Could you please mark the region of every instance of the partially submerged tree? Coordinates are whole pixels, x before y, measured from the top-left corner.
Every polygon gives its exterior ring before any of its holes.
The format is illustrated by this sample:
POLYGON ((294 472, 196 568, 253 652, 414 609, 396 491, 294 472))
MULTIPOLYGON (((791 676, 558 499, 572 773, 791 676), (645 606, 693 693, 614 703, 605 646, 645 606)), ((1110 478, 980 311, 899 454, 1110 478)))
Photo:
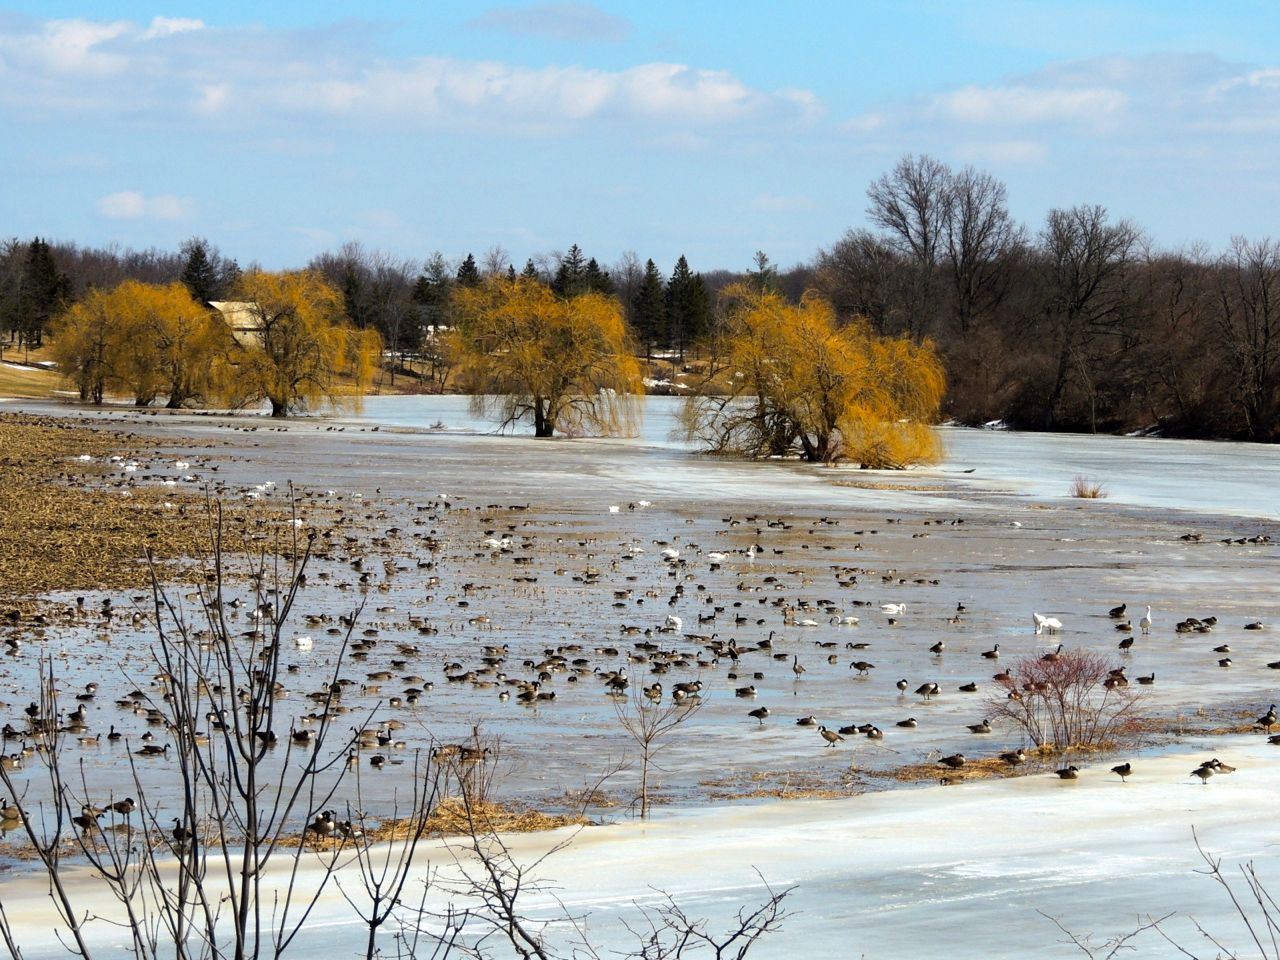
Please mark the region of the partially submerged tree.
POLYGON ((233 375, 229 378, 236 405, 269 400, 272 417, 281 417, 319 403, 357 403, 369 388, 383 345, 376 329, 357 330, 345 319, 343 294, 314 272, 269 273, 260 271, 246 274, 236 289, 236 312, 249 321, 250 329, 241 331, 241 349, 232 353, 233 375))
POLYGON ((524 422, 532 422, 536 437, 550 437, 557 433, 576 435, 617 435, 633 431, 639 413, 636 398, 643 390, 640 368, 616 299, 592 292, 569 299, 558 297, 542 283, 518 276, 515 280, 494 278, 477 287, 460 287, 456 293, 458 325, 450 337, 465 386, 477 414, 496 416, 503 429, 524 422))
POLYGON ((931 426, 937 417, 946 380, 931 344, 876 336, 863 321, 838 327, 830 303, 814 295, 806 296, 798 306, 789 303, 776 293, 735 284, 723 293, 729 302, 725 349, 728 394, 693 396, 687 400, 682 414, 686 438, 700 443, 709 451, 759 457, 798 455, 809 462, 855 461, 868 468, 894 468, 936 460, 941 449, 931 426))

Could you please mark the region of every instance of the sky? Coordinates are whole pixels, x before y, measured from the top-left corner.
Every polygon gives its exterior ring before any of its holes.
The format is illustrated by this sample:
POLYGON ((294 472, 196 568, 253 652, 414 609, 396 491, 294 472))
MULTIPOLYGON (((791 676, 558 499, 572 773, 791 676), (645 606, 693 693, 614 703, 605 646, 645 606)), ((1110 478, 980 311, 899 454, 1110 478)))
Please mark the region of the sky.
POLYGON ((451 259, 501 246, 515 265, 577 245, 607 265, 630 250, 668 270, 682 253, 696 270, 745 269, 758 249, 784 267, 805 261, 866 221, 866 186, 907 154, 926 153, 957 168, 972 164, 1007 183, 1011 210, 1034 234, 1051 208, 1090 203, 1137 222, 1160 248, 1224 247, 1235 234, 1258 238, 1280 233, 1280 11, 1271 0, 1207 2, 858 0, 545 3, 369 2, 18 2, 0 2, 0 237, 42 236, 83 245, 173 249, 199 235, 241 262, 293 268, 348 241, 418 263, 438 249, 451 259))

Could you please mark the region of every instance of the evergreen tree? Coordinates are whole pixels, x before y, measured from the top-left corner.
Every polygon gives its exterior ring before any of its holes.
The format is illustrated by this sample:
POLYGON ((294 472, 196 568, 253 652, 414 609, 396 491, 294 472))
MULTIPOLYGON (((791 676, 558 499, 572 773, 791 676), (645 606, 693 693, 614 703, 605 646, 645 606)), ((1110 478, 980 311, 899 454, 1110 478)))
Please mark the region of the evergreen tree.
POLYGON ((655 346, 666 348, 669 344, 667 327, 663 280, 653 260, 649 259, 646 263, 644 275, 633 301, 636 335, 644 345, 648 355, 652 355, 655 346))
POLYGON ((554 292, 564 298, 572 298, 586 291, 586 262, 581 250, 577 244, 573 244, 567 253, 562 256, 551 285, 554 292))
POLYGON ((197 302, 207 306, 212 302, 221 299, 221 285, 217 267, 209 256, 205 241, 200 238, 193 238, 183 245, 182 252, 186 254, 186 262, 180 279, 197 302))
POLYGON ((710 312, 708 295, 701 275, 692 273, 685 256, 680 255, 667 286, 665 301, 667 323, 672 343, 678 349, 680 358, 683 362, 686 347, 705 335, 709 327, 710 312))
POLYGON ((779 292, 779 278, 777 269, 771 262, 767 254, 763 251, 757 251, 753 258, 755 269, 747 270, 747 284, 758 293, 779 292))
POLYGON ((62 310, 71 293, 69 278, 59 270, 47 242, 36 236, 29 245, 19 294, 18 313, 19 335, 28 347, 41 347, 44 333, 52 317, 62 310))
POLYGON ((584 292, 596 292, 608 296, 613 296, 615 292, 615 286, 608 272, 601 269, 595 258, 590 258, 583 271, 583 284, 584 292))
POLYGON ((541 276, 532 259, 533 258, 529 258, 521 274, 525 279, 540 280, 541 276))
POLYGON ((516 279, 517 275, 514 269, 514 265, 509 263, 507 271, 507 277, 508 281, 513 281, 516 279))
POLYGON ((464 260, 457 270, 456 279, 458 284, 465 287, 478 287, 481 282, 481 276, 473 254, 468 253, 464 260))

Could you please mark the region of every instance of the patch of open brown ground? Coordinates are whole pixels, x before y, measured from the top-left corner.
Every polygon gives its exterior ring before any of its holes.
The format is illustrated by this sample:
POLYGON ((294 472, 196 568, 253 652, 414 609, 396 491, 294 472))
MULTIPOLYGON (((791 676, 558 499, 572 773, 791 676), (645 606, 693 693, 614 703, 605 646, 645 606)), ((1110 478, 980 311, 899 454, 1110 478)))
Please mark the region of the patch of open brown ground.
MULTIPOLYGON (((125 490, 106 486, 99 463, 81 463, 75 458, 86 454, 98 461, 109 455, 134 456, 141 441, 123 433, 79 425, 67 419, 0 412, 0 594, 11 600, 62 590, 122 589, 145 587, 151 582, 145 558, 149 549, 167 572, 208 549, 209 517, 203 495, 192 491, 135 485, 125 490)), ((242 507, 227 508, 224 526, 233 545, 246 539, 238 534, 270 514, 255 511, 253 524, 242 507)))

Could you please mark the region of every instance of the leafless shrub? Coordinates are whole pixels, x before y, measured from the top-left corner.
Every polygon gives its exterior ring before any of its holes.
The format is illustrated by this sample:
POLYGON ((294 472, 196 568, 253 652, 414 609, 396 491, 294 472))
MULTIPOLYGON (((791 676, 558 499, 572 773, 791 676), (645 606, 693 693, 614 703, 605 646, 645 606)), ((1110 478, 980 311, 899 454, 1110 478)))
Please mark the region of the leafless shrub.
POLYGON ((613 702, 619 723, 634 742, 640 753, 640 782, 638 794, 639 814, 642 819, 648 818, 650 806, 649 786, 651 769, 654 765, 654 759, 664 746, 663 740, 678 727, 693 717, 703 704, 700 698, 672 701, 665 706, 650 699, 648 694, 633 687, 629 696, 615 698, 613 702))
POLYGON ((1100 654, 1072 649, 1042 656, 1027 656, 1016 661, 996 679, 1004 693, 989 698, 989 715, 1013 722, 1035 746, 1062 750, 1097 747, 1113 740, 1134 715, 1138 698, 1132 694, 1121 674, 1114 673, 1112 664, 1100 654))
POLYGON ((1069 491, 1071 497, 1081 499, 1102 499, 1108 497, 1108 492, 1104 483, 1084 475, 1077 475, 1073 480, 1069 491))

